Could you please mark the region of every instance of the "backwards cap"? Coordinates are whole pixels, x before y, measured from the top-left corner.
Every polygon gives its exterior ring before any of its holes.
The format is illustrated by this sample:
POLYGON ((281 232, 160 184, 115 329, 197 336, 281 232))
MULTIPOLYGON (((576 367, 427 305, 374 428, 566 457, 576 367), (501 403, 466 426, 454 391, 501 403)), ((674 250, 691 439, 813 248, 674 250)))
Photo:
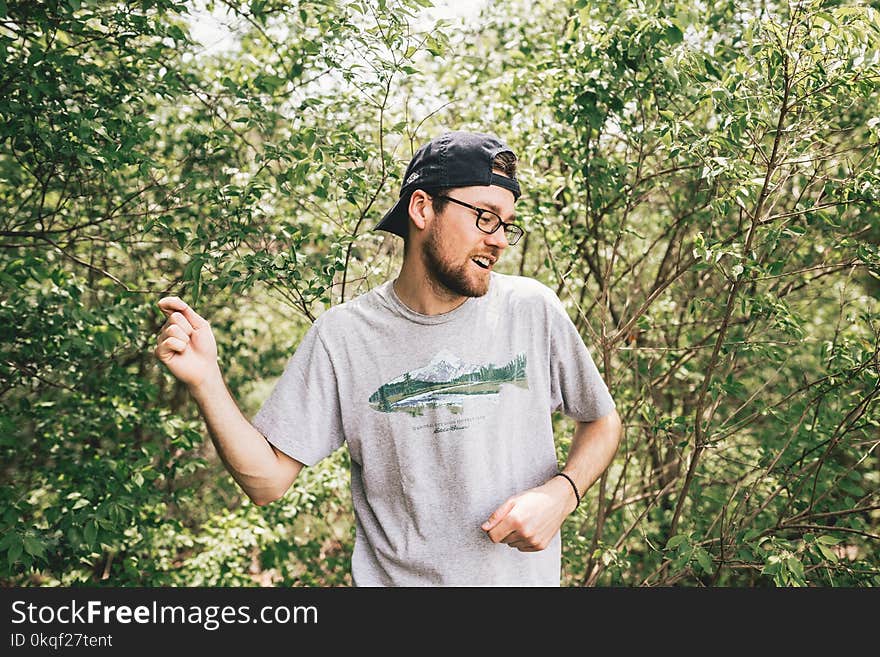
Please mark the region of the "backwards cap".
POLYGON ((419 148, 407 167, 398 201, 374 229, 383 230, 405 237, 408 231, 408 206, 411 193, 417 189, 454 188, 481 185, 485 186, 496 185, 511 191, 517 200, 521 194, 516 178, 493 174, 493 161, 500 152, 509 152, 516 157, 515 153, 501 140, 489 134, 455 131, 445 133, 419 148))

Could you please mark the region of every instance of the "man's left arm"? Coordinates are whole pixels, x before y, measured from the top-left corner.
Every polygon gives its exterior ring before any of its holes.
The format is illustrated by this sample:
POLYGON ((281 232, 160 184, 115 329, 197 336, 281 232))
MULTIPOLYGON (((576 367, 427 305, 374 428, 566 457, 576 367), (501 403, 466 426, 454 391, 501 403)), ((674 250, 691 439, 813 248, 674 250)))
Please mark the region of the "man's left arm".
MULTIPOLYGON (((511 497, 495 510, 481 527, 494 543, 504 543, 525 552, 541 551, 547 547, 567 516, 575 509, 577 501, 570 482, 563 477, 555 476, 542 485, 511 497)), ((587 491, 609 466, 616 452, 621 435, 622 424, 616 409, 608 414, 591 422, 577 422, 565 466, 562 471, 574 481, 581 496, 587 491)))

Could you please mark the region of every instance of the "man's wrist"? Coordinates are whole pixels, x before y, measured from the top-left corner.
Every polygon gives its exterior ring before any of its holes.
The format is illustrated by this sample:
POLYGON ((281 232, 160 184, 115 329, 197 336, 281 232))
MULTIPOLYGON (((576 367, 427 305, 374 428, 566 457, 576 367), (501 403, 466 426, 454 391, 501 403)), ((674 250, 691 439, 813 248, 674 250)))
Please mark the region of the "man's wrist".
POLYGON ((204 400, 215 396, 225 391, 225 384, 218 363, 211 367, 197 384, 192 384, 187 386, 189 392, 196 402, 200 403, 204 400))
POLYGON ((578 500, 570 483, 562 476, 555 475, 548 483, 554 486, 558 492, 564 505, 566 516, 571 514, 578 507, 578 500))

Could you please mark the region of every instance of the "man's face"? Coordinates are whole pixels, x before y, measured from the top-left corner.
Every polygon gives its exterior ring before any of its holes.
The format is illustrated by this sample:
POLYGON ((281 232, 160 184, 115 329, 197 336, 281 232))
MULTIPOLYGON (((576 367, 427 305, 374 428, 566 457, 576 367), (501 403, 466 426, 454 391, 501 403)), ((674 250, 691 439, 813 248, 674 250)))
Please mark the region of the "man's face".
MULTIPOLYGON (((509 246, 502 227, 489 235, 476 227, 476 211, 448 201, 442 213, 434 217, 422 246, 422 255, 428 273, 439 284, 454 294, 469 297, 483 296, 488 290, 491 270, 503 251, 509 246)), ((506 222, 512 222, 514 214, 514 196, 509 190, 496 186, 474 186, 444 191, 444 195, 496 213, 506 222)))

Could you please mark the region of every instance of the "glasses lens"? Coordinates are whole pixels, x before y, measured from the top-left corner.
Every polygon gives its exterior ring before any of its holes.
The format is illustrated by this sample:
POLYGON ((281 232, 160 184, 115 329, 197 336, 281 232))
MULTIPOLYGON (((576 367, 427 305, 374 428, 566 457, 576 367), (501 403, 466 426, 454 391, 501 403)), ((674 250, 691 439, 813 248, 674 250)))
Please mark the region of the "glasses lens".
POLYGON ((501 221, 499 217, 493 213, 488 211, 484 211, 478 215, 477 224, 479 229, 485 232, 490 233, 494 231, 501 221))
POLYGON ((519 226, 511 225, 506 225, 505 228, 505 235, 507 240, 510 245, 516 244, 523 234, 523 230, 519 226))

